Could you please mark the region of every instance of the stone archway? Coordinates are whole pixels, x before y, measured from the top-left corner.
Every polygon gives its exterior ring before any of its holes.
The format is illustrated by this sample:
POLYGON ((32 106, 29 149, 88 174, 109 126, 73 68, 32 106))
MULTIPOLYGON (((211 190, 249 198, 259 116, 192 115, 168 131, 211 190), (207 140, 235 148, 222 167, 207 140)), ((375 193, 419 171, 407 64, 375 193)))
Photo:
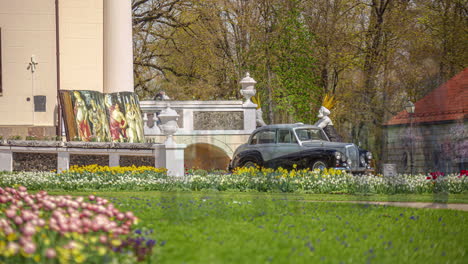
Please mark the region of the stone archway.
POLYGON ((229 156, 220 148, 214 145, 205 143, 196 143, 194 144, 188 145, 184 152, 185 168, 192 168, 208 170, 220 169, 221 170, 226 170, 230 160, 229 156))

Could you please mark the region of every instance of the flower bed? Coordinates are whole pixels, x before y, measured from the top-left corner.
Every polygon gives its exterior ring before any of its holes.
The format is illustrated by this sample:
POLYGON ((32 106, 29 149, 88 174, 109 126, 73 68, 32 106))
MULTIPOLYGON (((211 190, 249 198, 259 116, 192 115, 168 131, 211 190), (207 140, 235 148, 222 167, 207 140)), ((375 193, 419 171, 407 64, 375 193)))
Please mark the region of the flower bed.
POLYGON ((35 172, 3 173, 0 178, 0 186, 11 186, 18 184, 36 190, 46 189, 51 190, 153 190, 161 191, 174 190, 216 190, 223 191, 228 190, 274 192, 336 193, 375 193, 379 194, 412 193, 416 194, 437 192, 458 193, 468 192, 468 180, 466 174, 454 174, 435 177, 428 175, 409 175, 403 174, 392 177, 386 177, 371 175, 356 176, 337 170, 296 170, 288 171, 280 168, 276 170, 269 169, 247 168, 238 169, 231 174, 221 173, 209 173, 200 171, 190 172, 184 177, 168 177, 163 169, 155 169, 151 167, 123 167, 112 168, 93 165, 86 167, 75 167, 66 172, 58 174, 51 172, 35 172))
POLYGON ((86 199, 82 197, 60 196, 50 196, 43 190, 35 194, 29 194, 26 188, 22 186, 16 189, 12 188, 0 188, 0 263, 96 263, 133 262, 146 259, 147 255, 151 255, 151 250, 155 243, 145 243, 141 246, 135 246, 134 239, 143 239, 131 232, 132 225, 136 223, 137 219, 132 212, 121 212, 105 199, 91 195, 86 199))

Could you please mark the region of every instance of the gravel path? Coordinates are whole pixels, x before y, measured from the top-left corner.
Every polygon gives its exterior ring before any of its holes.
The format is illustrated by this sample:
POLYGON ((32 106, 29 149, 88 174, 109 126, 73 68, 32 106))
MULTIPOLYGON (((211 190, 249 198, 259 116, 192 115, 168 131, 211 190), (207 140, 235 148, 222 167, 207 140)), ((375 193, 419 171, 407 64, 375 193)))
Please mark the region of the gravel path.
POLYGON ((401 207, 421 208, 440 209, 450 209, 455 210, 468 211, 468 204, 446 203, 438 203, 416 202, 388 202, 368 201, 305 201, 308 202, 326 202, 347 203, 368 204, 379 205, 383 205, 401 207))

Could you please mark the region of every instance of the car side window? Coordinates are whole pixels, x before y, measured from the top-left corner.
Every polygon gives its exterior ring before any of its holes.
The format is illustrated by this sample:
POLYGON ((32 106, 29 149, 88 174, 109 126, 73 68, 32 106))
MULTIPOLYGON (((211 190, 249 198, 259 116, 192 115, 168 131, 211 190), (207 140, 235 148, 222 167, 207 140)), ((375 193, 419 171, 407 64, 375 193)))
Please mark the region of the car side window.
POLYGON ((251 138, 250 144, 266 144, 275 143, 275 139, 276 133, 274 130, 266 130, 258 132, 251 138))
POLYGON ((296 133, 300 141, 323 140, 327 140, 324 136, 321 130, 317 129, 298 129, 297 128, 296 133))
POLYGON ((278 131, 277 136, 278 134, 277 142, 280 143, 297 143, 297 141, 295 137, 289 129, 278 129, 278 131))
POLYGON ((257 132, 257 133, 253 135, 251 139, 249 144, 253 145, 258 144, 258 140, 259 132, 257 132))

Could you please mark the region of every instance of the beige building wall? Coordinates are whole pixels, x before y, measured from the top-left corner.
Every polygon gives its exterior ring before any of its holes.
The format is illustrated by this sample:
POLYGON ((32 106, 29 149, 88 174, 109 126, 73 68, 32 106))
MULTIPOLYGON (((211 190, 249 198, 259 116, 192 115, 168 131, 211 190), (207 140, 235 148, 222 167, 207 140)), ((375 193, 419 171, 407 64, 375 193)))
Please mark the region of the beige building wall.
POLYGON ((60 63, 60 89, 71 90, 88 90, 103 91, 103 0, 59 0, 59 15, 60 63))
MULTIPOLYGON (((55 134, 57 97, 56 18, 56 0, 0 0, 0 25, 2 37, 2 87, 3 92, 0 96, 0 136, 22 135, 48 135, 55 134), (34 98, 37 94, 46 96, 46 112, 34 112, 34 98), (34 75, 27 68, 33 54, 38 64, 34 75), (47 130, 36 129, 41 127, 47 130)), ((59 37, 60 67, 60 89, 75 89, 103 91, 103 0, 59 0, 59 37)))
POLYGON ((56 74, 55 0, 0 0, 0 26, 2 30, 2 68, 3 92, 0 96, 0 126, 54 126, 54 113, 56 102, 56 74), (46 112, 34 112, 34 95, 46 95, 46 112), (33 54, 38 64, 34 75, 27 68, 33 54))

